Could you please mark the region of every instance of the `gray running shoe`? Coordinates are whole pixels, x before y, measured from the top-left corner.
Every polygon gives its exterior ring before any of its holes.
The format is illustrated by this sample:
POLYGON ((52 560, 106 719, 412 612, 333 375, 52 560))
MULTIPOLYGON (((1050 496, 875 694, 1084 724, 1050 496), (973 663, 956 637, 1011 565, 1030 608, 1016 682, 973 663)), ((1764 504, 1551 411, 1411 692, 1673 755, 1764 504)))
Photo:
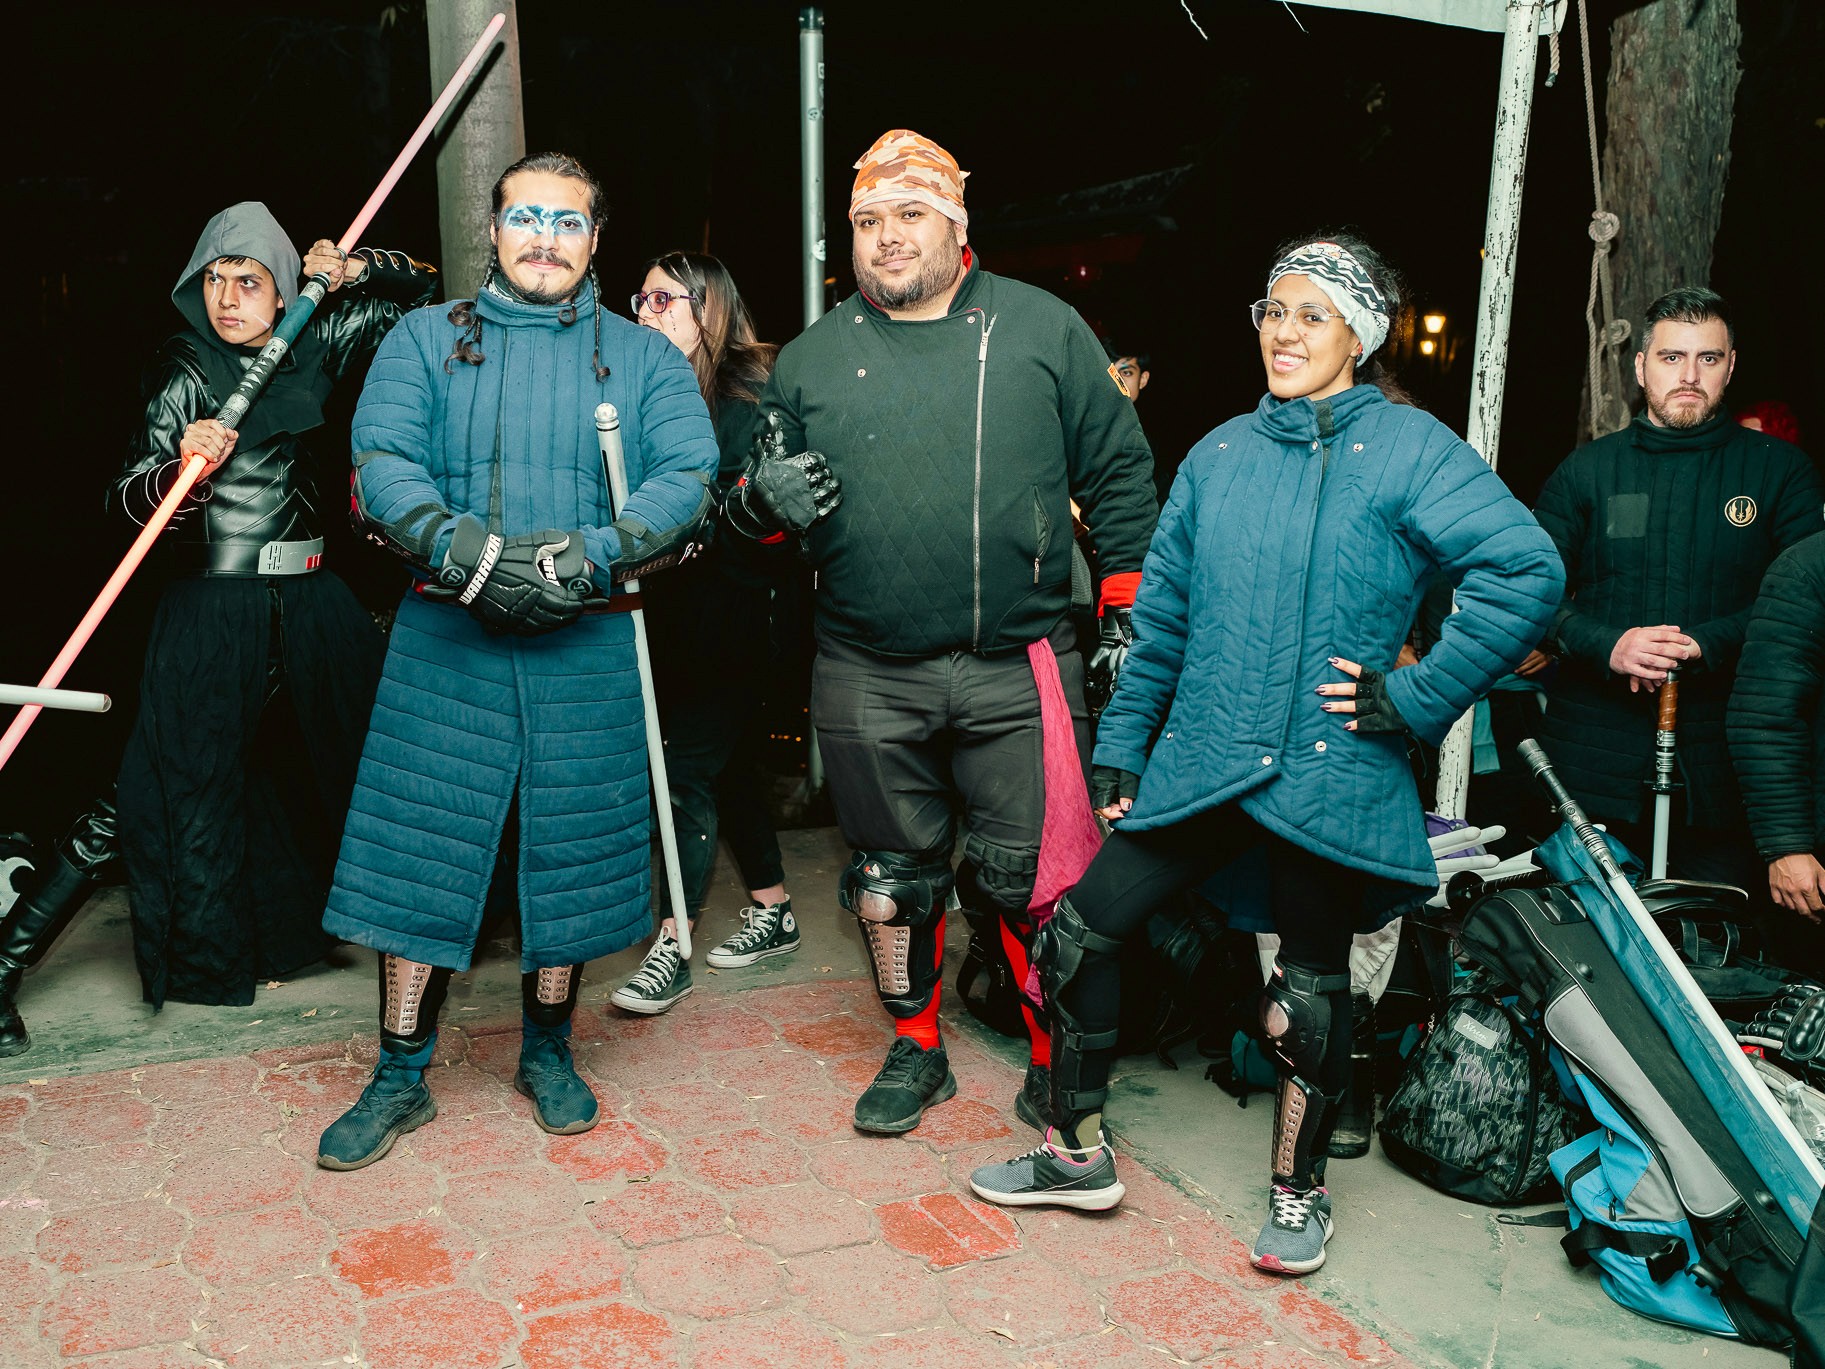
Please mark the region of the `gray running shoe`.
POLYGON ((778 904, 748 907, 742 910, 745 927, 708 952, 707 963, 717 969, 741 968, 768 957, 788 954, 796 950, 800 942, 800 935, 791 907, 791 902, 789 897, 778 904))
POLYGON ((627 982, 610 995, 610 1003, 626 1011, 647 1015, 663 1013, 693 990, 690 966, 680 955, 678 943, 669 933, 662 933, 649 951, 641 966, 627 982))
POLYGON ((1275 1273, 1304 1274, 1318 1270, 1325 1261, 1325 1247, 1333 1233, 1330 1201, 1327 1188, 1318 1187, 1304 1193, 1276 1183, 1269 1189, 1270 1215, 1253 1248, 1250 1261, 1256 1268, 1275 1273))
POLYGON ((1116 1174, 1113 1149, 1099 1131, 1097 1147, 1078 1151, 1065 1146, 1055 1129, 1047 1128, 1045 1142, 1033 1150, 1010 1161, 977 1168, 970 1177, 970 1188, 984 1200, 1007 1206, 1057 1205, 1088 1211, 1104 1211, 1117 1206, 1126 1191, 1116 1174))

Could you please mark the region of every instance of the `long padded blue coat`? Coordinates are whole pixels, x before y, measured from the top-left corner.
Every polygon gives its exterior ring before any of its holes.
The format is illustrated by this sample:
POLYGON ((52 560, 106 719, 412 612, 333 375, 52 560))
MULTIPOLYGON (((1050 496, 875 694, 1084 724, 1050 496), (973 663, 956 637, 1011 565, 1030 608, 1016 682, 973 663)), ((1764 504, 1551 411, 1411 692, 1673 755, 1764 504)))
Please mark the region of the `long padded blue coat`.
POLYGON ((1550 539, 1476 452, 1432 417, 1362 383, 1325 401, 1264 399, 1254 412, 1220 426, 1194 447, 1179 471, 1148 552, 1133 615, 1135 638, 1111 705, 1101 720, 1094 761, 1141 775, 1138 797, 1123 830, 1161 828, 1234 799, 1259 825, 1322 857, 1402 885, 1437 888, 1420 805, 1400 734, 1351 734, 1340 717, 1320 711, 1316 686, 1348 678, 1327 663, 1334 655, 1388 672, 1387 692, 1414 733, 1431 742, 1538 643, 1560 601, 1564 569, 1550 539), (1441 570, 1458 583, 1459 612, 1449 617, 1439 644, 1416 666, 1394 669, 1428 579, 1441 570))
MULTIPOLYGON (((517 786, 520 824, 519 895, 523 970, 580 963, 625 948, 650 931, 648 802, 643 715, 629 615, 607 613, 534 638, 491 635, 464 608, 407 594, 397 614, 323 925, 338 937, 413 960, 462 970, 470 961, 505 819, 517 786)), ((417 529, 432 564, 441 564, 456 515, 467 512, 487 521, 498 443, 503 534, 581 530, 591 563, 610 567, 621 549, 611 516, 593 409, 605 400, 619 410, 632 492, 622 515, 654 530, 682 526, 697 513, 720 456, 695 376, 682 354, 660 334, 603 313, 599 353, 610 374, 599 382, 593 370, 593 298, 586 284, 576 323, 565 325, 557 307, 528 305, 485 290, 476 303, 483 363, 445 365, 459 334, 441 306, 413 312, 390 333, 376 355, 352 425, 359 498, 365 515, 407 541, 417 529)))

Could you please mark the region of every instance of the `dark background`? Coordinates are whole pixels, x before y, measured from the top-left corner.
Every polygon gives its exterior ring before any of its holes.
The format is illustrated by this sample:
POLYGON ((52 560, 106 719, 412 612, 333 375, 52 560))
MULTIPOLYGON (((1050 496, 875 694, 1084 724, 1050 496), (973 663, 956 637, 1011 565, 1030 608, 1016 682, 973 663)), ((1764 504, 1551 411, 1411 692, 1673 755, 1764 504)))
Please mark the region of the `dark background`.
MULTIPOLYGON (((1402 376, 1424 404, 1461 432, 1465 420, 1501 37, 1422 23, 1246 0, 1191 0, 1206 42, 1177 1, 884 6, 836 0, 827 5, 826 175, 835 299, 852 289, 843 219, 854 159, 887 127, 910 126, 946 145, 970 173, 971 241, 988 266, 1059 292, 1125 349, 1152 352, 1152 380, 1139 405, 1165 479, 1196 437, 1259 398, 1261 367, 1245 317, 1278 241, 1324 227, 1354 226, 1406 272, 1417 307, 1446 313, 1455 365, 1416 364, 1402 376)), ((299 244, 342 233, 431 100, 423 4, 319 0, 289 5, 175 7, 103 4, 33 10, 9 136, 5 257, 24 293, 7 366, 11 445, 0 530, 0 681, 35 683, 131 538, 101 505, 138 412, 138 376, 155 345, 180 324, 168 292, 207 217, 237 199, 265 200, 299 244)), ((788 340, 799 327, 798 6, 773 0, 679 0, 637 7, 522 0, 518 12, 528 149, 567 149, 597 171, 611 202, 596 264, 611 302, 637 287, 641 261, 671 247, 707 248, 727 261, 769 339, 788 340)), ((1741 352, 1731 403, 1785 398, 1816 442, 1825 418, 1813 376, 1825 277, 1795 245, 1815 232, 1824 120, 1825 7, 1803 0, 1737 0, 1744 36, 1730 178, 1712 283, 1735 302, 1741 352)), ((1525 500, 1573 443, 1584 359, 1591 189, 1575 23, 1556 87, 1536 91, 1500 454, 1500 471, 1525 500)), ((0 780, 0 825, 47 838, 112 777, 129 721, 158 569, 139 576, 65 683, 116 697, 107 717, 44 714, 0 780)), ((435 177, 423 154, 375 219, 366 241, 438 259, 435 177)), ((334 547, 337 568, 378 608, 397 593, 395 571, 365 546, 334 547)), ((318 441, 329 488, 339 487, 355 386, 345 386, 318 441)), ((1591 14, 1600 102, 1609 22, 1625 4, 1595 0, 1591 14)))

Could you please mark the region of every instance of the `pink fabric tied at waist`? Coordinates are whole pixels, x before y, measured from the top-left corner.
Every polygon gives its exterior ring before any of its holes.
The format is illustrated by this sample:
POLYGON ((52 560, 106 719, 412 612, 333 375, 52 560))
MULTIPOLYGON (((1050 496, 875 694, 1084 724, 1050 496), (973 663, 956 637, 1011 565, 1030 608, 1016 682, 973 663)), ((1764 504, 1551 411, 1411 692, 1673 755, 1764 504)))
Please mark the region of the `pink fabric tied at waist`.
MULTIPOLYGON (((1040 701, 1045 799, 1036 881, 1030 906, 1035 926, 1042 925, 1052 914, 1057 902, 1081 877, 1101 844, 1101 835, 1091 811, 1069 705, 1063 689, 1055 653, 1048 641, 1042 639, 1027 646, 1040 701)), ((1023 993, 1036 1005, 1041 1001, 1036 971, 1030 967, 1023 993)))

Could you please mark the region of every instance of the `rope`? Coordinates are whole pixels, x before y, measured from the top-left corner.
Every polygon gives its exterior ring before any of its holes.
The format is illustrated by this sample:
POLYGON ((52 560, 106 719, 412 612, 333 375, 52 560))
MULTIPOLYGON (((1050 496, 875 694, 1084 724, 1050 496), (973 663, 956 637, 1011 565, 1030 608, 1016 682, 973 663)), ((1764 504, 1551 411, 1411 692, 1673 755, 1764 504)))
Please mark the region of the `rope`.
POLYGON ((1591 437, 1596 438, 1621 429, 1629 423, 1618 354, 1633 330, 1628 320, 1615 317, 1613 284, 1608 260, 1622 223, 1616 214, 1606 209, 1601 174, 1587 8, 1587 0, 1579 0, 1578 9, 1594 209, 1588 231, 1594 245, 1586 310, 1591 437), (1599 303, 1603 322, 1598 322, 1599 303))

